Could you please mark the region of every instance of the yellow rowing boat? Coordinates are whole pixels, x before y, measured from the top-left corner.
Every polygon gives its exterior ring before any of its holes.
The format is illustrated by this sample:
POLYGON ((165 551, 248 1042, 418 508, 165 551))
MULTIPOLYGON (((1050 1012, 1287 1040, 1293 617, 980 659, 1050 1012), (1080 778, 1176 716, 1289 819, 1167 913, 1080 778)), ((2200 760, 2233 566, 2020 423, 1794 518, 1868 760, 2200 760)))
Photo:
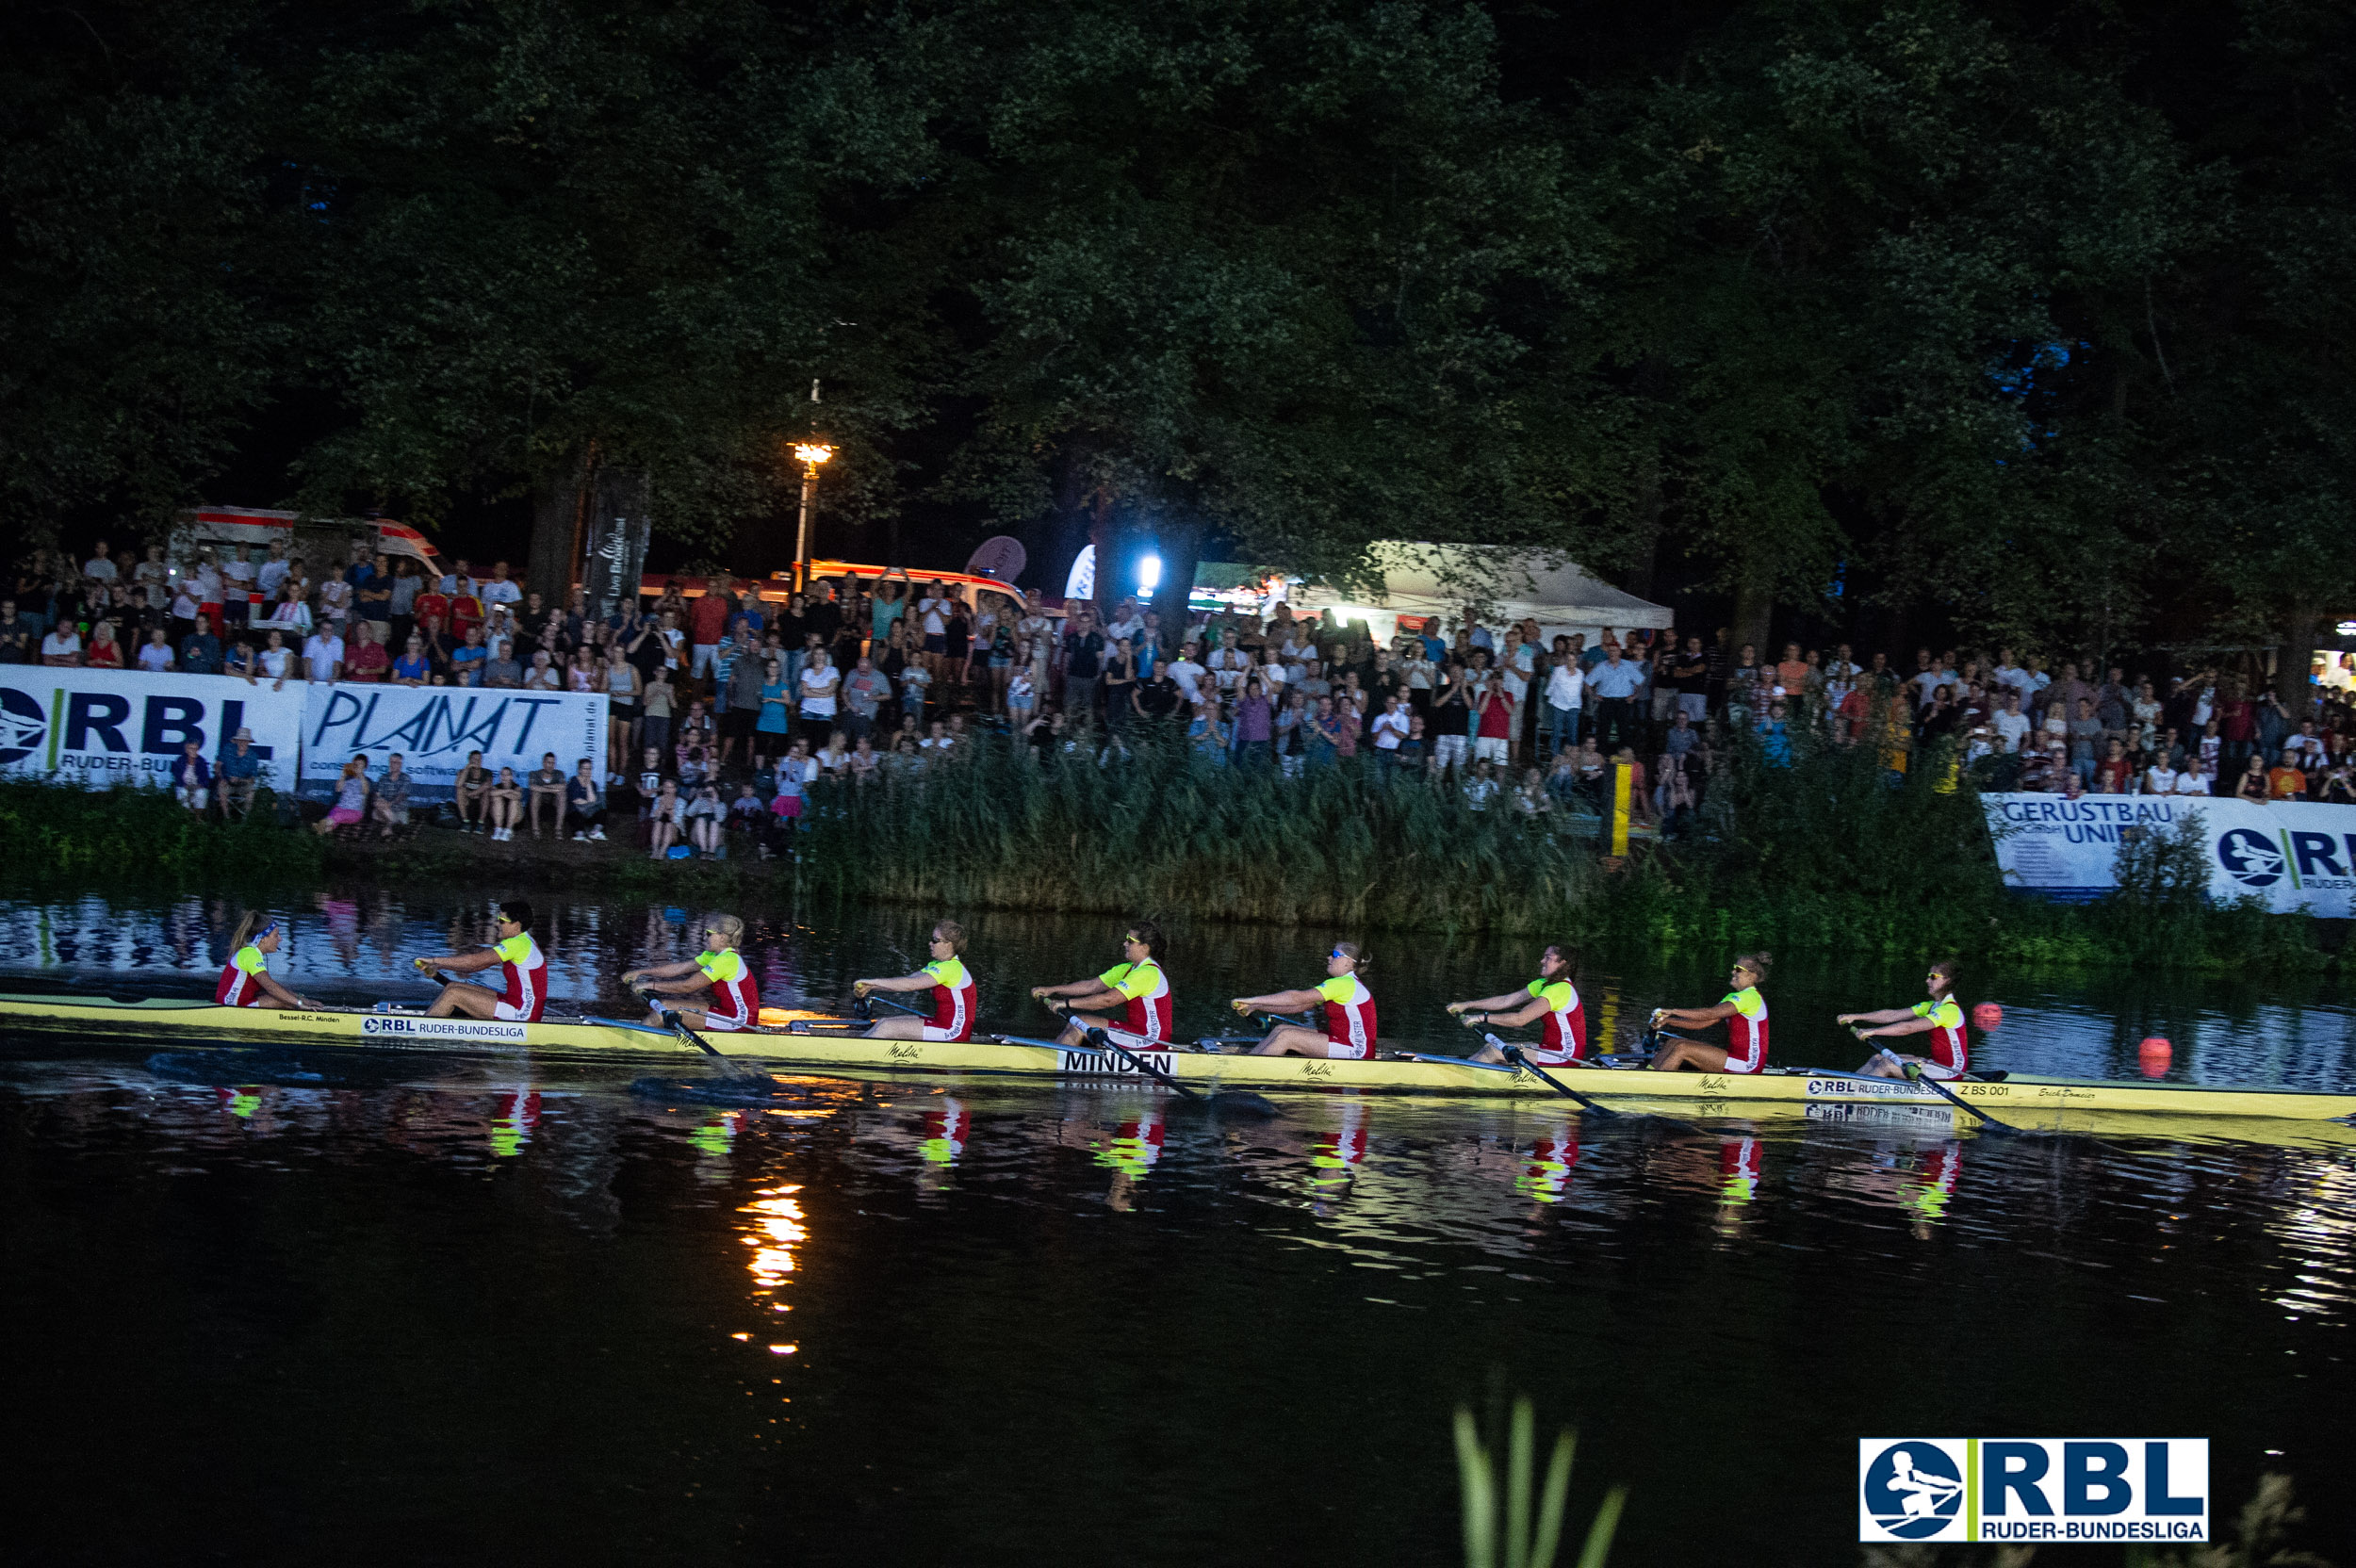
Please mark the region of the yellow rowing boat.
MULTIPOLYGON (((427 1018, 414 1011, 233 1008, 200 1001, 0 994, 0 1026, 57 1028, 248 1043, 281 1041, 389 1049, 521 1050, 556 1054, 694 1054, 668 1031, 628 1021, 583 1016, 520 1022, 427 1018)), ((794 1010, 763 1009, 761 1031, 705 1036, 723 1054, 791 1068, 941 1076, 985 1075, 1021 1079, 1137 1082, 1144 1076, 1118 1054, 1001 1036, 962 1042, 871 1040, 839 1030, 843 1021, 794 1010)), ((1190 1088, 1261 1092, 1346 1090, 1437 1095, 1552 1098, 1554 1090, 1525 1070, 1398 1053, 1367 1062, 1242 1055, 1182 1045, 1137 1050, 1144 1061, 1190 1088)), ((2009 1121, 2040 1112, 2080 1111, 2318 1120, 2356 1118, 2356 1093, 2013 1075, 1992 1082, 1967 1080, 1949 1085, 1957 1095, 2009 1121)), ((1548 1070, 1566 1086, 1601 1100, 1659 1102, 1686 1115, 1746 1115, 1746 1107, 1831 1105, 1944 1106, 1933 1090, 1905 1082, 1830 1070, 1777 1070, 1756 1075, 1654 1072, 1591 1067, 1548 1070)))

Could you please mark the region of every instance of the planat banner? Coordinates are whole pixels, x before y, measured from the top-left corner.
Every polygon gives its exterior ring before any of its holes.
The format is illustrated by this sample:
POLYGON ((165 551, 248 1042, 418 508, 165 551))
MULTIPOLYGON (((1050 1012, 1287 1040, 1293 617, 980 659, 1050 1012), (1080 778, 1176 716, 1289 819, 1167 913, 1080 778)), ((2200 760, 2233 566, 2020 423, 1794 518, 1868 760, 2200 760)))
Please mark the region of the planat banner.
POLYGON ((294 784, 301 740, 303 696, 299 687, 281 691, 227 677, 11 665, 0 667, 0 776, 99 787, 126 783, 168 789, 170 770, 187 742, 194 741, 208 760, 220 757, 237 728, 251 728, 264 783, 289 790, 294 784))
POLYGON ((302 721, 303 752, 302 792, 314 798, 330 793, 345 764, 356 754, 368 755, 370 777, 382 777, 389 753, 401 753, 416 799, 447 799, 453 793, 455 777, 470 752, 481 751, 486 768, 515 767, 519 780, 552 751, 568 776, 581 757, 592 759, 602 776, 606 759, 607 699, 598 694, 340 683, 307 687, 302 721))
POLYGON ((2252 895, 2271 909, 2341 918, 2356 913, 2356 806, 2292 802, 2256 803, 2223 798, 2087 795, 2072 801, 2049 793, 1988 793, 1981 797, 2006 885, 2061 899, 2092 899, 2115 887, 2115 862, 2122 830, 2136 828, 2172 831, 2184 818, 2199 815, 2206 846, 2212 897, 2223 903, 2252 895))

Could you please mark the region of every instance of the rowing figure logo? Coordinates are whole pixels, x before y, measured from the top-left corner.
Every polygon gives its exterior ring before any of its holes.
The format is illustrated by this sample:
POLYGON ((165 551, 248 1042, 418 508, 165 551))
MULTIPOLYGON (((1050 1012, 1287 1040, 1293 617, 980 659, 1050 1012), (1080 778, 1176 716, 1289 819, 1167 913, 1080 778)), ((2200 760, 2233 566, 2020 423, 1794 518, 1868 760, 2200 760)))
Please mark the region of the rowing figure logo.
POLYGON ((2217 858, 2229 874, 2248 888, 2264 889, 2282 879, 2287 868, 2280 845, 2260 831, 2237 827, 2220 835, 2217 848, 2217 858))
POLYGON ((0 767, 13 765, 41 747, 47 735, 47 714, 31 696, 14 688, 0 688, 0 767))
POLYGON ((1863 1483, 1865 1507, 1876 1525, 1892 1536, 1910 1540, 1938 1535, 1955 1517, 1962 1501, 1964 1483, 1953 1459, 1939 1447, 1925 1442, 1908 1441, 1891 1444, 1869 1465, 1863 1483))

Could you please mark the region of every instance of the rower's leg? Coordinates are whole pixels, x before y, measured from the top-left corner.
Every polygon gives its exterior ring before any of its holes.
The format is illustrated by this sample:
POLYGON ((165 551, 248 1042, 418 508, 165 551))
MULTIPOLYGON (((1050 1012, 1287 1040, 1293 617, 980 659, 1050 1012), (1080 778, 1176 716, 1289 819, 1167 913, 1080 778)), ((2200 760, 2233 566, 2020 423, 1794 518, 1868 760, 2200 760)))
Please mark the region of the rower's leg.
POLYGON ((876 1021, 863 1037, 874 1039, 921 1040, 924 1037, 922 1032, 926 1021, 915 1015, 898 1014, 876 1021))
POLYGON ((1257 1055, 1295 1055, 1322 1058, 1328 1055, 1331 1042, 1321 1033, 1293 1025, 1283 1025, 1271 1030, 1268 1036, 1250 1054, 1257 1055))
POLYGON ((446 1018, 460 1014, 479 1020, 492 1019, 500 998, 483 988, 461 983, 446 985, 441 994, 428 1010, 427 1016, 446 1018))
POLYGON ((1863 1075, 1895 1079, 1903 1076, 1903 1069, 1900 1060, 1886 1049, 1878 1052, 1859 1067, 1858 1072, 1863 1075))
POLYGON ((1727 1054, 1723 1048, 1679 1037, 1669 1037, 1648 1065, 1654 1070, 1692 1070, 1713 1072, 1725 1070, 1727 1054))
POLYGON ((1465 1057, 1469 1061, 1502 1065, 1505 1061, 1503 1054, 1496 1047, 1484 1044, 1465 1057))

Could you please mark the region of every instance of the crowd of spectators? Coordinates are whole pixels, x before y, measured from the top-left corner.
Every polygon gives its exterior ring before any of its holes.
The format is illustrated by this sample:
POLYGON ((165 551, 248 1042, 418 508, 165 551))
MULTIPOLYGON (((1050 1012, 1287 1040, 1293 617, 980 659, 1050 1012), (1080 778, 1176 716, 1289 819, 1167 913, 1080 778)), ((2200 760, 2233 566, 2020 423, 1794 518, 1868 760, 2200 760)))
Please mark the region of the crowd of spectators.
MULTIPOLYGON (((2356 802, 2346 694, 2324 687, 2314 713, 2293 715, 2246 669, 2130 673, 2125 665, 1917 650, 1906 670, 1883 654, 1788 645, 1773 662, 1729 639, 1644 629, 1547 636, 1537 624, 1404 622, 1387 642, 1332 614, 1198 615, 1176 640, 1136 600, 1052 613, 1038 600, 900 574, 819 580, 804 595, 723 577, 593 615, 581 593, 558 608, 521 589, 504 561, 479 576, 464 559, 438 572, 355 541, 346 564, 317 575, 279 545, 201 555, 192 571, 173 573, 156 547, 130 564, 101 543, 79 567, 37 555, 0 611, 0 661, 226 674, 252 681, 366 680, 594 693, 609 703, 609 755, 544 764, 522 778, 470 762, 450 808, 466 832, 597 840, 618 819, 658 858, 720 855, 735 830, 767 854, 787 848, 814 794, 879 783, 952 760, 993 731, 1048 759, 1075 756, 1119 766, 1152 736, 1236 768, 1290 776, 1339 765, 1451 787, 1471 806, 1538 816, 1601 814, 1626 769, 1634 816, 1676 834, 1691 826, 1732 743, 1745 736, 1771 767, 1813 745, 1873 746, 1894 776, 1936 756, 1996 789, 2356 802)), ((391 831, 408 817, 407 780, 396 762, 376 776, 357 759, 326 825, 391 831)), ((184 792, 221 804, 218 777, 184 792)))

